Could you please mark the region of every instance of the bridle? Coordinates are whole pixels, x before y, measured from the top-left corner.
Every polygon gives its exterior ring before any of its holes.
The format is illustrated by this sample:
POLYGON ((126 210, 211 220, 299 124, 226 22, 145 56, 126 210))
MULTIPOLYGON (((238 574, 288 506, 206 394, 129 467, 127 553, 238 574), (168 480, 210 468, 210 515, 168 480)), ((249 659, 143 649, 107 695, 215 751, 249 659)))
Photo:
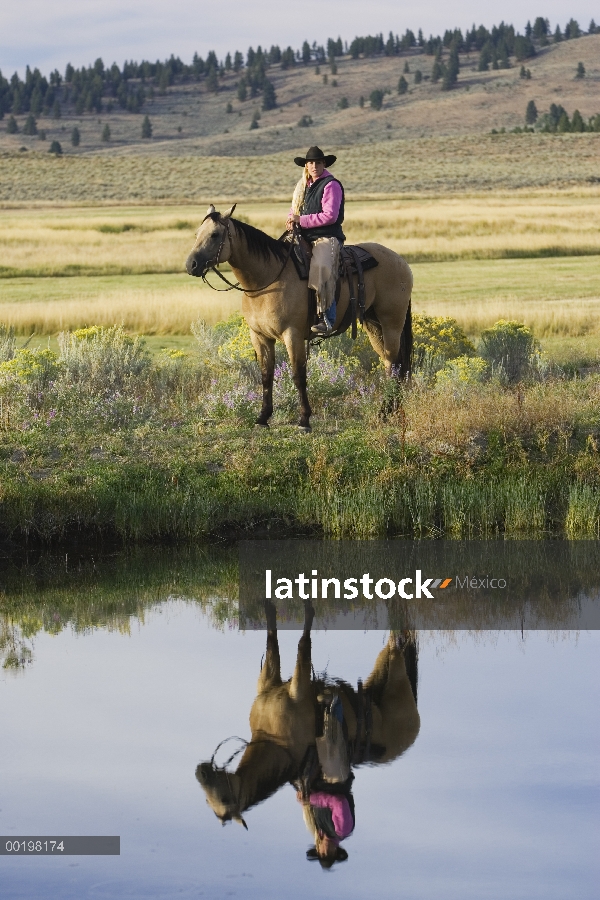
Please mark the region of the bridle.
MULTIPOLYGON (((223 740, 218 744, 213 753, 210 762, 211 769, 215 772, 220 772, 224 774, 232 797, 236 797, 237 807, 237 812, 241 817, 239 791, 235 791, 230 777, 231 774, 226 767, 242 752, 252 745, 263 743, 276 743, 267 739, 255 739, 248 741, 237 736, 232 736, 223 740), (221 765, 215 764, 215 757, 220 747, 231 740, 240 740, 241 746, 233 752, 225 762, 221 765)), ((292 763, 295 764, 293 756, 287 748, 281 745, 276 745, 284 750, 292 763)), ((245 829, 247 827, 242 819, 245 829)), ((225 821, 221 820, 224 825, 225 821)))
MULTIPOLYGON (((230 219, 224 219, 220 216, 217 222, 223 226, 223 230, 219 246, 215 257, 208 261, 201 275, 202 280, 213 290, 219 292, 226 292, 234 289, 247 294, 254 294, 262 292, 279 280, 289 260, 296 237, 296 232, 289 243, 289 247, 283 263, 275 278, 270 282, 262 287, 257 289, 246 289, 241 286, 239 282, 233 283, 226 278, 216 267, 221 263, 220 259, 226 237, 229 237, 230 245, 232 244, 232 240, 231 233, 229 229, 230 219), (207 276, 208 271, 212 271, 229 287, 222 289, 217 288, 208 281, 207 276)), ((200 227, 212 215, 208 214, 203 220, 200 227)))

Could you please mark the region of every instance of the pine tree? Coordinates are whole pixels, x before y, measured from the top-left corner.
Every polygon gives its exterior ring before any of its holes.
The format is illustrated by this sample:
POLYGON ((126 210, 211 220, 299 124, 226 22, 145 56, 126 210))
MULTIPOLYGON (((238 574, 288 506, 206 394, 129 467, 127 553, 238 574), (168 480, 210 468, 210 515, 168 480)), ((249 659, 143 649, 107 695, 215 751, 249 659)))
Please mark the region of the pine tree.
POLYGON ((585 125, 582 117, 578 109, 576 109, 573 114, 571 122, 571 131, 573 132, 580 133, 585 131, 585 125))
POLYGON ((238 101, 243 102, 247 99, 247 90, 245 78, 242 78, 238 84, 237 91, 237 97, 238 101))
POLYGON ((48 152, 52 153, 56 155, 62 155, 62 148, 60 142, 53 140, 50 146, 48 152))
POLYGON ((104 127, 102 131, 101 139, 104 143, 110 141, 111 137, 111 132, 108 123, 103 126, 104 127))
POLYGON ((141 135, 143 139, 150 139, 152 136, 152 125, 148 115, 146 115, 142 123, 141 131, 141 135))
POLYGON ((407 93, 408 87, 408 83, 403 74, 399 79, 398 86, 398 93, 401 95, 407 93))
POLYGON ((11 115, 7 123, 7 134, 14 134, 18 133, 18 125, 14 115, 11 115))
POLYGON ((531 99, 527 105, 525 119, 527 125, 533 125, 536 121, 538 117, 538 113, 536 105, 534 101, 531 99))
POLYGON ((577 66, 576 77, 577 79, 581 79, 585 77, 586 70, 585 69, 583 62, 580 61, 577 66))
POLYGON ((269 80, 265 80, 263 88, 263 94, 262 109, 266 111, 274 109, 277 107, 277 102, 276 93, 273 85, 269 80))
POLYGON ((376 89, 371 92, 369 100, 371 108, 377 111, 381 110, 383 105, 383 101, 384 95, 382 90, 376 89))
POLYGON ((77 126, 72 129, 71 136, 71 143, 73 147, 78 147, 80 143, 80 134, 79 130, 77 126))
POLYGON ((439 59, 436 58, 433 65, 432 70, 431 79, 432 83, 437 83, 443 74, 443 68, 442 64, 439 59))
POLYGON ((414 74, 414 80, 415 84, 417 84, 421 83, 422 79, 422 74, 421 70, 417 69, 414 74))
POLYGON ((33 115, 29 114, 25 123, 23 130, 23 134, 30 136, 37 135, 37 124, 35 119, 33 115))

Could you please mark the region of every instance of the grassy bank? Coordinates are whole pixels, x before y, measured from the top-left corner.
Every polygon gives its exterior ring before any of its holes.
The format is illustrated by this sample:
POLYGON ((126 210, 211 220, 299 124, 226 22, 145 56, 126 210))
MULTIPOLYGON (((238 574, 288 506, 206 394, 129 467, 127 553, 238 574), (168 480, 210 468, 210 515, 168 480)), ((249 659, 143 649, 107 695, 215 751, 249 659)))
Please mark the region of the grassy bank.
POLYGON ((4 538, 66 539, 78 533, 116 536, 121 541, 198 541, 215 534, 307 533, 360 538, 390 535, 471 537, 565 535, 575 538, 600 535, 600 379, 596 376, 572 381, 544 366, 512 386, 495 377, 475 381, 466 369, 446 367, 443 379, 430 368, 417 373, 411 390, 399 391, 384 379, 362 342, 344 342, 311 358, 308 388, 315 412, 312 435, 299 435, 294 425, 298 407, 286 363, 281 357, 275 379, 276 415, 268 432, 251 427, 259 406, 258 374, 238 322, 199 332, 195 353, 170 352, 151 359, 140 344, 114 331, 100 345, 95 332, 63 338, 61 357, 26 351, 3 365, 0 412, 0 527, 4 538))

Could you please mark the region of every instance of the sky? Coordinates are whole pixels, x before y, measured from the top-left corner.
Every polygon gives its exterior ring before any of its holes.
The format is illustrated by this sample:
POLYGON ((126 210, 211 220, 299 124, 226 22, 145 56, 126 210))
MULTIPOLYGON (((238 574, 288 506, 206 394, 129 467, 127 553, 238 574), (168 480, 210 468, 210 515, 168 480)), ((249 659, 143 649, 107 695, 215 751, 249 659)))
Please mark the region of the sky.
POLYGON ((446 28, 469 27, 475 22, 489 27, 504 20, 522 32, 528 19, 541 15, 549 19, 553 31, 558 21, 562 27, 573 16, 586 31, 593 16, 600 22, 600 11, 596 0, 577 0, 572 4, 551 0, 506 0, 499 4, 481 4, 480 0, 457 0, 452 4, 436 0, 423 0, 418 4, 404 0, 329 0, 305 0, 301 5, 280 0, 230 0, 208 3, 203 0, 61 0, 4 0, 0 5, 0 69, 5 77, 16 70, 23 76, 26 64, 40 68, 45 75, 57 67, 62 74, 68 61, 77 67, 90 64, 100 56, 108 66, 115 60, 120 66, 125 59, 165 59, 173 53, 189 63, 196 50, 203 58, 213 48, 221 59, 229 51, 276 44, 298 48, 304 39, 324 43, 330 36, 350 41, 357 35, 423 30, 425 35, 442 33, 446 28))

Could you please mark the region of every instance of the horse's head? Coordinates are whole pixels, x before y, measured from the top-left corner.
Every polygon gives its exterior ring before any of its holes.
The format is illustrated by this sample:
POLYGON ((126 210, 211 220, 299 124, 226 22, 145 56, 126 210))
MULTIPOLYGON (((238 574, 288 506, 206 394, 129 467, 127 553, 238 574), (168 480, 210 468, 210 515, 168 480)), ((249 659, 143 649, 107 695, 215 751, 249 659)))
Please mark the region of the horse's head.
POLYGON ((224 262, 229 258, 231 251, 231 239, 228 225, 228 221, 235 209, 236 203, 227 212, 220 214, 211 203, 196 235, 196 240, 193 248, 186 261, 186 270, 188 274, 195 276, 203 276, 209 268, 224 262))
POLYGON ((247 829, 247 825, 241 814, 239 796, 240 796, 241 780, 239 775, 217 767, 211 762, 206 762, 198 765, 196 771, 196 777, 205 792, 208 804, 224 826, 229 821, 237 822, 247 829))

